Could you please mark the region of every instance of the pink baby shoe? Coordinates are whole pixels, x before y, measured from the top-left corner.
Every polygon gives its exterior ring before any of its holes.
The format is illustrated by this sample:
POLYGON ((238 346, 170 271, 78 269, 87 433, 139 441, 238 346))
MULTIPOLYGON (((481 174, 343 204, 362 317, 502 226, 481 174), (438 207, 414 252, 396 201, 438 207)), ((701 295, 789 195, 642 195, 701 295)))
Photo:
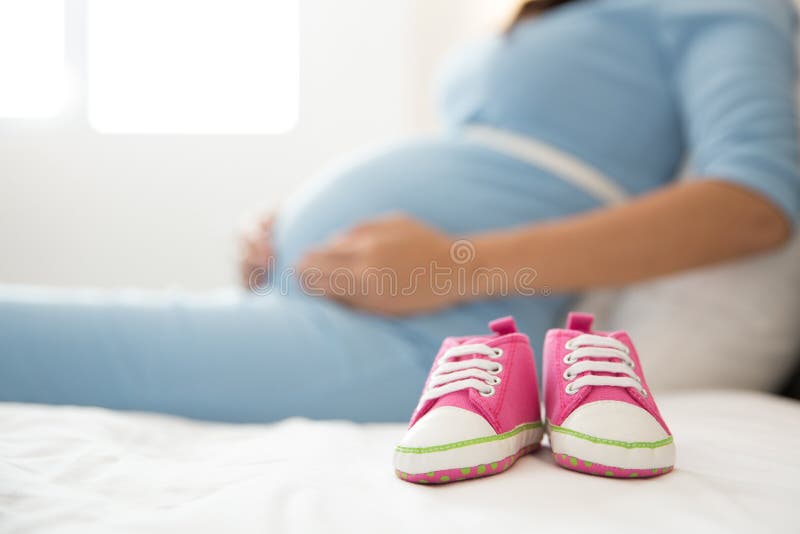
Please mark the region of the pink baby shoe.
POLYGON ((521 456, 538 448, 543 435, 543 425, 541 421, 536 370, 528 336, 518 332, 512 317, 506 317, 490 322, 489 327, 494 333, 490 335, 446 338, 435 360, 418 405, 411 419, 408 430, 395 451, 394 462, 397 476, 410 482, 426 484, 444 483, 492 475, 505 471, 521 456))
POLYGON ((543 358, 544 387, 548 434, 554 458, 563 467, 591 474, 630 478, 655 476, 671 471, 675 461, 675 448, 672 435, 662 418, 646 383, 637 353, 626 332, 592 332, 593 315, 570 312, 565 329, 551 329, 546 335, 543 358))

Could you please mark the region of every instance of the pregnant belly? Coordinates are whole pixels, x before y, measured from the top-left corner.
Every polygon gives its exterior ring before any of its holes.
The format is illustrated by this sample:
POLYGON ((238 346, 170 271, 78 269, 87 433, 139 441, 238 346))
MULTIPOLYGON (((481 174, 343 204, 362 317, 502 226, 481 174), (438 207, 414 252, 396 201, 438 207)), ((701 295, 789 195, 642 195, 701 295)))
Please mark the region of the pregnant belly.
POLYGON ((557 178, 532 166, 479 146, 457 140, 437 139, 406 143, 361 159, 349 165, 326 172, 314 178, 283 205, 274 230, 274 244, 280 267, 292 265, 305 250, 360 221, 392 211, 403 211, 455 235, 526 224, 590 209, 598 205, 592 198, 557 178))

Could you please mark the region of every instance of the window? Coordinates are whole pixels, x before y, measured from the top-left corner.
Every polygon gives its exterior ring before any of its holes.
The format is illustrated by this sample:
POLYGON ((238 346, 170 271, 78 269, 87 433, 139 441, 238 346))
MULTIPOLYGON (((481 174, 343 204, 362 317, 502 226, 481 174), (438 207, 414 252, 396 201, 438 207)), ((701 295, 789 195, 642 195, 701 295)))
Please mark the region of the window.
POLYGON ((0 118, 40 118, 54 116, 60 112, 64 102, 66 91, 65 77, 64 14, 64 0, 0 0, 0 118))
POLYGON ((298 0, 88 0, 87 51, 89 121, 96 130, 107 133, 202 134, 273 134, 286 132, 292 128, 298 116, 298 0))

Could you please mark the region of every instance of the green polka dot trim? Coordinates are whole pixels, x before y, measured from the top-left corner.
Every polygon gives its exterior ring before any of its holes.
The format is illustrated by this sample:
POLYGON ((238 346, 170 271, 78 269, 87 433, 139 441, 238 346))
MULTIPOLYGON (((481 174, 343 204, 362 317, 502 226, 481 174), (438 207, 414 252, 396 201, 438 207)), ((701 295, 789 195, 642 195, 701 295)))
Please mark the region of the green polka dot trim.
POLYGON ((615 478, 622 478, 645 479, 667 473, 673 470, 674 466, 653 468, 649 467, 640 469, 636 468, 624 468, 604 465, 582 459, 577 457, 569 456, 559 452, 555 452, 551 454, 559 466, 589 474, 615 478), (563 461, 566 456, 567 461, 563 461))
POLYGON ((512 466, 516 460, 522 456, 539 449, 538 443, 532 446, 528 446, 522 449, 513 455, 502 460, 470 467, 456 468, 437 471, 431 471, 417 474, 407 473, 397 469, 395 471, 398 477, 406 481, 411 482, 428 485, 434 485, 463 480, 471 478, 493 475, 506 470, 512 466))

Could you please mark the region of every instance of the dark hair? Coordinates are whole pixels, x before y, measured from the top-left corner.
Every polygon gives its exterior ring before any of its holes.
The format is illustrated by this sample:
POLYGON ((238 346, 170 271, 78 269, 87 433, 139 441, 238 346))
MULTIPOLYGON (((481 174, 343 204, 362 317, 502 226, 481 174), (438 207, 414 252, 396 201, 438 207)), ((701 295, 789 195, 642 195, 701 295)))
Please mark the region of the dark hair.
POLYGON ((508 29, 512 29, 517 24, 521 21, 528 18, 534 17, 546 11, 564 4, 574 1, 575 0, 529 0, 520 6, 508 29))

